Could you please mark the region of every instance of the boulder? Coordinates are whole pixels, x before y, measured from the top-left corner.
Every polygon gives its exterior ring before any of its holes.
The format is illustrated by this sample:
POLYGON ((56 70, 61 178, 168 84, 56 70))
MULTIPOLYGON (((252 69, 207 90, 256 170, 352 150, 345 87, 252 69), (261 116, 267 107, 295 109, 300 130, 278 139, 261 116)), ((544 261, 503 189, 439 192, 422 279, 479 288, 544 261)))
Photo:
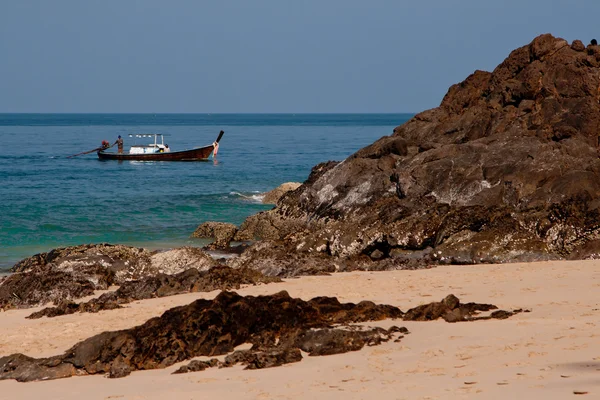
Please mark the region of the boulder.
POLYGON ((265 204, 276 204, 281 197, 285 194, 296 189, 301 186, 301 183, 295 182, 287 182, 282 184, 276 188, 270 191, 265 193, 262 202, 265 204))
POLYGON ((211 238, 215 240, 206 248, 211 249, 224 249, 228 248, 229 244, 234 238, 238 230, 238 229, 235 225, 230 223, 216 222, 209 221, 202 224, 195 230, 191 236, 197 238, 211 238))
POLYGON ((177 248, 153 254, 150 259, 151 264, 151 268, 159 273, 166 274, 176 274, 191 268, 201 271, 205 271, 217 265, 217 261, 201 249, 193 247, 185 247, 177 248))
POLYGON ((574 40, 571 45, 571 48, 576 51, 583 51, 585 50, 585 46, 581 40, 574 40))

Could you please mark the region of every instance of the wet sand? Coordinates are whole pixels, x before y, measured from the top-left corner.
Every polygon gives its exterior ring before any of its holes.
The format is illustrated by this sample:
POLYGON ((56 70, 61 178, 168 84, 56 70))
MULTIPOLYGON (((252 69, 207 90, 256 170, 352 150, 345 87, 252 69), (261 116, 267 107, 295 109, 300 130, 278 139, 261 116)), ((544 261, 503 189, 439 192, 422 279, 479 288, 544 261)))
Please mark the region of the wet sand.
MULTIPOLYGON (((220 369, 177 375, 170 374, 184 362, 162 370, 138 371, 125 378, 109 379, 102 376, 83 376, 51 381, 27 383, 0 380, 0 399, 49 398, 54 399, 202 399, 216 396, 220 399, 342 399, 459 399, 600 398, 600 276, 600 261, 562 261, 518 264, 437 267, 429 270, 409 271, 343 273, 326 276, 291 279, 281 283, 242 288, 238 293, 256 295, 286 290, 293 296, 307 300, 316 296, 336 296, 342 303, 366 300, 394 305, 406 310, 417 305, 440 300, 451 292, 464 302, 492 303, 505 310, 524 308, 532 311, 506 319, 449 324, 443 321, 425 322, 382 321, 365 324, 373 326, 405 326, 412 332, 397 343, 391 342, 350 353, 323 357, 305 357, 301 362, 270 369, 246 371, 239 367, 220 369)), ((0 313, 0 356, 20 352, 33 357, 43 357, 61 353, 79 341, 106 330, 124 329, 140 324, 172 307, 189 303, 198 298, 213 298, 216 292, 196 293, 135 302, 120 310, 105 311, 95 314, 78 314, 48 319, 28 320, 23 317, 39 309, 13 310, 0 313)))

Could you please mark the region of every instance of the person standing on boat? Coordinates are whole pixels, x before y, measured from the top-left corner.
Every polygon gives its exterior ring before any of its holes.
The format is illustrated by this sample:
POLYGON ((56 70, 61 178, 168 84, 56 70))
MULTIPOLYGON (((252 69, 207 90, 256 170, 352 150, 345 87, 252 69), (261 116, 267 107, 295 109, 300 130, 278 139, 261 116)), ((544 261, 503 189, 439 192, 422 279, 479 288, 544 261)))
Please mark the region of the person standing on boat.
POLYGON ((170 152, 171 150, 169 146, 167 145, 169 144, 165 144, 165 148, 164 151, 166 152, 170 152))
POLYGON ((113 145, 116 144, 117 144, 118 148, 118 153, 123 153, 123 140, 120 134, 118 137, 118 138, 113 145))

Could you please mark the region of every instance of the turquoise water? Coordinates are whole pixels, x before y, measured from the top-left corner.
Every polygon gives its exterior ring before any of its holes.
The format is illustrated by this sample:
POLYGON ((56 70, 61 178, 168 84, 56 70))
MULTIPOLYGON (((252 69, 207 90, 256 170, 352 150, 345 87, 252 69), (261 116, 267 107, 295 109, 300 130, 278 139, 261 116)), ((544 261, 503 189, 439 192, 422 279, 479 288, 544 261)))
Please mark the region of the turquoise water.
POLYGON ((411 118, 408 114, 219 114, 0 114, 0 136, 4 148, 0 153, 0 269, 5 270, 22 258, 57 247, 87 243, 110 242, 154 248, 204 244, 188 237, 200 223, 210 220, 240 224, 247 216, 273 207, 261 204, 258 195, 288 181, 304 181, 315 164, 329 160, 341 160, 384 135, 391 135, 393 128, 411 118), (166 141, 174 151, 207 145, 213 142, 221 129, 225 131, 216 159, 205 162, 134 162, 100 161, 94 153, 71 158, 67 156, 98 147, 103 140, 114 142, 118 134, 124 137, 126 150, 131 143, 129 133, 166 133, 166 141))

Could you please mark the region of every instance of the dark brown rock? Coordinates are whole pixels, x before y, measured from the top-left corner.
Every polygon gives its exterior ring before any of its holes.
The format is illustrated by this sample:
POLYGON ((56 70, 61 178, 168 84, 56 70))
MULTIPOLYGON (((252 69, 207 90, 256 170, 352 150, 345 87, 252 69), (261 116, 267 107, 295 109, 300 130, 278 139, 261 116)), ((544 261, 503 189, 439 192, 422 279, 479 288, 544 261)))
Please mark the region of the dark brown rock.
POLYGON ((192 235, 192 237, 201 238, 212 238, 215 240, 207 247, 210 249, 223 249, 227 248, 239 229, 234 224, 219 222, 214 222, 206 222, 202 224, 196 229, 192 235))
POLYGON ((595 240, 591 240, 587 242, 583 242, 579 247, 574 248, 573 252, 569 255, 569 259, 575 260, 586 259, 600 259, 600 239, 595 240))
POLYGON ((572 49, 579 52, 585 51, 585 46, 581 40, 574 40, 571 45, 571 49, 572 49))
MULTIPOLYGON (((85 245, 62 248, 39 254, 21 261, 13 267, 15 273, 0 280, 0 308, 39 306, 51 301, 56 304, 64 303, 56 312, 67 312, 73 307, 69 303, 75 299, 93 294, 93 290, 105 290, 112 285, 119 285, 129 281, 165 274, 176 274, 190 268, 205 271, 218 263, 199 248, 184 247, 167 251, 150 252, 144 249, 120 245, 99 244, 97 245, 85 245)), ((89 304, 90 310, 109 309, 116 305, 107 304, 89 304)))
POLYGON ((144 249, 121 245, 114 245, 104 243, 100 244, 91 244, 67 247, 54 249, 46 253, 41 253, 25 259, 14 265, 11 269, 12 272, 23 272, 31 270, 45 271, 50 270, 56 270, 68 272, 81 269, 92 266, 102 266, 113 271, 115 273, 117 281, 126 279, 125 275, 129 275, 133 276, 138 268, 143 268, 150 263, 150 259, 151 253, 144 249))
POLYGON ((262 201, 264 205, 265 204, 276 204, 281 197, 289 192, 296 190, 297 188, 301 186, 301 183, 295 182, 287 182, 282 184, 276 188, 270 191, 265 193, 262 201))
POLYGON ((257 342, 262 337, 272 338, 278 336, 291 338, 284 343, 290 343, 302 333, 318 328, 327 328, 331 324, 340 324, 348 321, 365 322, 373 319, 398 318, 403 313, 395 307, 375 304, 369 302, 356 305, 349 303, 341 304, 334 298, 316 298, 307 302, 292 298, 284 291, 271 296, 243 297, 231 292, 223 292, 213 300, 198 300, 186 306, 177 307, 167 311, 160 317, 154 318, 135 328, 113 332, 105 332, 80 342, 62 355, 47 359, 32 359, 19 354, 0 358, 0 379, 16 379, 20 381, 27 381, 66 376, 67 370, 72 375, 107 373, 115 377, 124 375, 134 370, 164 368, 177 362, 197 356, 211 356, 232 352, 235 347, 247 342, 257 342))
MULTIPOLYGON (((45 304, 50 302, 57 303, 62 301, 75 299, 86 296, 92 295, 97 288, 91 281, 83 278, 76 277, 72 274, 60 271, 52 271, 48 272, 31 272, 17 273, 3 278, 0 282, 0 306, 2 309, 17 308, 26 308, 45 304)), ((110 276, 107 276, 104 282, 105 284, 110 281, 110 276)))
POLYGON ((44 317, 53 317, 80 312, 96 312, 120 308, 124 304, 139 300, 162 297, 191 292, 207 292, 215 290, 223 290, 238 289, 243 285, 255 285, 261 283, 281 282, 279 278, 267 277, 257 271, 249 269, 234 269, 224 266, 216 266, 207 271, 200 271, 193 268, 174 275, 161 274, 134 281, 125 282, 117 291, 106 293, 85 303, 78 304, 71 302, 64 302, 55 307, 45 308, 26 317, 32 319, 44 317))
MULTIPOLYGON (((135 370, 163 368, 192 357, 221 355, 233 352, 236 346, 251 342, 252 348, 248 351, 236 352, 229 356, 223 366, 239 362, 245 363, 248 368, 262 368, 299 361, 301 349, 313 356, 335 354, 359 350, 365 345, 376 345, 388 341, 400 333, 407 333, 406 328, 392 327, 388 330, 347 324, 394 318, 417 320, 429 320, 441 317, 450 322, 469 321, 492 318, 506 318, 516 313, 498 312, 489 316, 477 317, 477 311, 496 309, 493 305, 469 303, 463 305, 451 294, 441 302, 417 307, 404 314, 400 309, 389 305, 378 305, 368 301, 341 304, 336 298, 318 297, 308 301, 292 298, 285 291, 269 296, 241 296, 232 292, 222 292, 213 300, 198 300, 186 306, 176 307, 167 311, 163 315, 131 329, 102 333, 80 342, 61 355, 42 359, 34 359, 18 353, 0 358, 0 379, 15 379, 19 381, 29 381, 101 373, 114 377, 124 376, 135 370)), ((204 369, 211 365, 197 362, 176 372, 204 369)))
POLYGON ((183 373, 201 371, 212 366, 229 367, 238 364, 246 365, 246 369, 264 369, 301 361, 302 357, 301 350, 306 352, 311 356, 331 355, 360 350, 366 345, 371 346, 378 345, 391 339, 399 332, 408 332, 406 328, 393 327, 388 330, 380 328, 366 328, 359 326, 348 326, 342 329, 338 328, 329 328, 305 330, 299 329, 290 331, 278 338, 280 342, 276 344, 273 335, 262 335, 263 342, 257 343, 249 350, 238 350, 225 357, 224 364, 213 358, 210 362, 194 360, 173 373, 183 373))
POLYGON ((209 368, 216 366, 220 366, 223 364, 218 360, 213 358, 212 360, 206 361, 193 360, 188 364, 181 367, 172 373, 177 374, 202 371, 209 368))
POLYGON ((380 328, 370 328, 363 331, 354 329, 350 330, 342 329, 323 329, 306 331, 296 339, 295 345, 303 351, 307 352, 311 356, 320 356, 338 354, 360 350, 366 345, 378 345, 389 340, 391 333, 384 329, 380 328))
POLYGON ((34 376, 39 380, 44 379, 46 380, 63 378, 72 376, 76 373, 76 369, 73 365, 66 363, 62 363, 60 359, 56 357, 52 357, 43 359, 35 359, 19 354, 15 354, 0 358, 0 377, 4 377, 4 379, 14 379, 18 381, 27 381, 34 376))
POLYGON ((298 362, 302 360, 302 356, 300 350, 297 348, 284 348, 280 349, 275 349, 267 351, 257 351, 257 352, 249 350, 236 351, 226 357, 225 358, 225 366, 229 366, 240 363, 246 366, 246 369, 259 369, 275 367, 290 363, 298 362))
POLYGON ((254 244, 230 265, 254 267, 268 274, 288 276, 304 273, 302 263, 310 265, 309 271, 419 268, 441 263, 464 264, 487 262, 497 263, 568 258, 586 243, 597 240, 600 227, 600 160, 596 149, 600 130, 600 62, 596 58, 596 45, 582 52, 578 43, 571 46, 564 40, 547 34, 535 38, 530 44, 515 50, 492 72, 476 71, 464 81, 451 87, 438 108, 420 113, 387 136, 360 150, 340 163, 331 162, 318 165, 300 188, 280 201, 274 209, 248 218, 241 226, 237 236, 258 238, 269 243, 254 244))
MULTIPOLYGON (((357 326, 347 326, 342 329, 338 328, 329 328, 305 330, 300 329, 289 331, 285 335, 278 337, 279 341, 276 345, 274 335, 262 333, 261 337, 262 341, 256 344, 249 350, 236 351, 228 355, 223 364, 214 359, 209 362, 195 360, 173 373, 182 373, 200 371, 212 366, 229 367, 239 363, 245 365, 247 369, 258 369, 274 367, 303 360, 301 350, 306 352, 311 356, 333 355, 362 349, 365 345, 372 346, 391 340, 398 332, 403 333, 409 332, 406 328, 393 327, 388 330, 376 327, 372 328, 357 326)), ((400 335, 394 342, 398 342, 404 336, 400 335)))
POLYGON ((495 318, 498 319, 505 319, 514 314, 514 312, 509 312, 502 310, 495 311, 490 316, 479 316, 479 313, 497 309, 495 305, 474 303, 461 304, 458 298, 453 295, 449 295, 440 302, 435 302, 419 306, 411 309, 406 312, 402 318, 406 321, 427 321, 442 318, 447 322, 456 322, 495 318))

